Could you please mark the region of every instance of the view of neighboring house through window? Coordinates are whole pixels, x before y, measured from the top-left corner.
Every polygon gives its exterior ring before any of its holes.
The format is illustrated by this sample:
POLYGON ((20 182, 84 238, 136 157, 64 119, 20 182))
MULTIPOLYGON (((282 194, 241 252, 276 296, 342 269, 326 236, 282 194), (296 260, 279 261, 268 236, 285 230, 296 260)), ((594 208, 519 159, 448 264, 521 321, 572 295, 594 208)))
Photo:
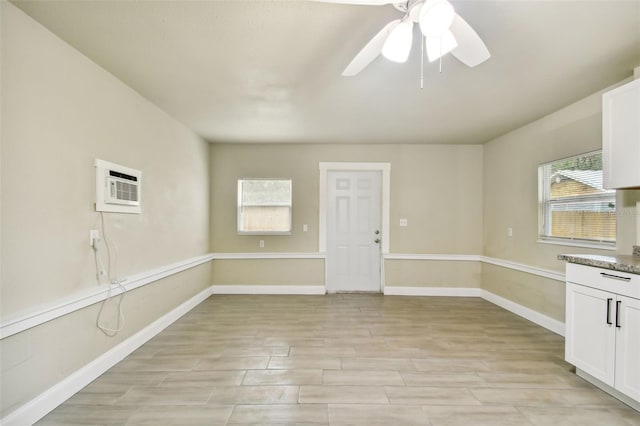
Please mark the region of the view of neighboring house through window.
POLYGON ((595 244, 614 247, 616 238, 616 221, 615 190, 603 189, 602 160, 601 150, 544 164, 539 166, 539 236, 542 241, 557 242, 567 242, 595 244))
POLYGON ((292 229, 292 217, 291 213, 292 203, 292 181, 287 179, 239 179, 238 184, 238 234, 262 235, 275 234, 290 234, 292 229))

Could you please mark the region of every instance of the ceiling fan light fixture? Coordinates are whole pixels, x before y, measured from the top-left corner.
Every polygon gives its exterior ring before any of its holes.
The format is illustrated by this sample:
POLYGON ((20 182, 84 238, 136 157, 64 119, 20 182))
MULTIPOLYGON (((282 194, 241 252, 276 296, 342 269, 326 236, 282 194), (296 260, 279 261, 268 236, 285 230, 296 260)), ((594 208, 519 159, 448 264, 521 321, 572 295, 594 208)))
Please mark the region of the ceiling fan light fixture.
POLYGON ((419 22, 421 30, 425 36, 441 36, 447 31, 448 31, 453 21, 455 14, 453 6, 446 0, 427 0, 420 10, 420 17, 419 22))
POLYGON ((446 54, 450 52, 458 46, 458 44, 453 34, 450 30, 446 30, 442 36, 426 36, 426 45, 427 55, 429 62, 433 62, 446 54))
POLYGON ((413 22, 409 19, 403 19, 390 33, 383 46, 381 52, 384 57, 391 61, 399 63, 403 63, 407 61, 411 48, 413 36, 413 22))

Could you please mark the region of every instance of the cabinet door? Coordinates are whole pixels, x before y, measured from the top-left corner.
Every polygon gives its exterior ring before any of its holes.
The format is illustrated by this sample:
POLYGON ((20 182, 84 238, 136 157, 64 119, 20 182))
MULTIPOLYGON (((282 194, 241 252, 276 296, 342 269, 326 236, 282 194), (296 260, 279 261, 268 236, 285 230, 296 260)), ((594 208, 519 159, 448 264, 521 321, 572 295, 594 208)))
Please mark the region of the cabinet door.
POLYGON ((622 296, 618 296, 617 313, 616 312, 618 322, 616 330, 616 363, 615 388, 635 400, 640 401, 640 300, 629 298, 622 296))
POLYGON ((568 362, 610 386, 614 386, 615 340, 615 295, 610 293, 571 283, 567 283, 566 290, 566 320, 565 357, 568 362))
POLYGON ((608 189, 636 187, 640 186, 640 78, 603 94, 603 165, 604 187, 608 189))

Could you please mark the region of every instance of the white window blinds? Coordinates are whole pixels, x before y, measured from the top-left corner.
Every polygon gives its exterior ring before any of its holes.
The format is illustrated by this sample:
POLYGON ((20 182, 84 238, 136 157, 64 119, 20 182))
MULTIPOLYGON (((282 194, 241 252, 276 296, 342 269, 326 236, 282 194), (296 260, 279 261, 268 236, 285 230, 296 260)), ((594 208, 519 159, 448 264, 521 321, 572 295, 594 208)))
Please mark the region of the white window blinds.
POLYGON ((601 150, 544 164, 539 166, 539 236, 541 240, 556 241, 571 241, 609 245, 615 245, 616 235, 616 219, 615 190, 607 190, 603 189, 602 166, 602 157, 601 150))
POLYGON ((292 230, 292 181, 285 179, 239 179, 238 184, 238 234, 264 235, 271 234, 290 234, 292 230))

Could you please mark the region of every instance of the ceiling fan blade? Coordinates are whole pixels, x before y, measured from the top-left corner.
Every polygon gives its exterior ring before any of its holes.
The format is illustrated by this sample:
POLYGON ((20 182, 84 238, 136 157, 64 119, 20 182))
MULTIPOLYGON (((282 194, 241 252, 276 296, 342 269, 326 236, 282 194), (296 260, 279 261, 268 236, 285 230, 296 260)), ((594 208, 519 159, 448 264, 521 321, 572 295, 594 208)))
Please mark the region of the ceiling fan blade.
POLYGON ((456 14, 450 28, 459 46, 450 52, 459 60, 469 67, 474 67, 480 64, 490 58, 490 53, 482 40, 469 24, 457 14, 456 14))
POLYGON ((426 46, 427 56, 430 63, 436 60, 455 49, 458 45, 456 40, 451 31, 448 30, 440 36, 426 36, 426 46))
POLYGON ((377 57, 380 55, 383 46, 391 31, 401 22, 401 18, 390 22, 377 33, 354 58, 351 62, 345 69, 342 74, 344 76, 353 76, 357 74, 368 65, 377 57))

